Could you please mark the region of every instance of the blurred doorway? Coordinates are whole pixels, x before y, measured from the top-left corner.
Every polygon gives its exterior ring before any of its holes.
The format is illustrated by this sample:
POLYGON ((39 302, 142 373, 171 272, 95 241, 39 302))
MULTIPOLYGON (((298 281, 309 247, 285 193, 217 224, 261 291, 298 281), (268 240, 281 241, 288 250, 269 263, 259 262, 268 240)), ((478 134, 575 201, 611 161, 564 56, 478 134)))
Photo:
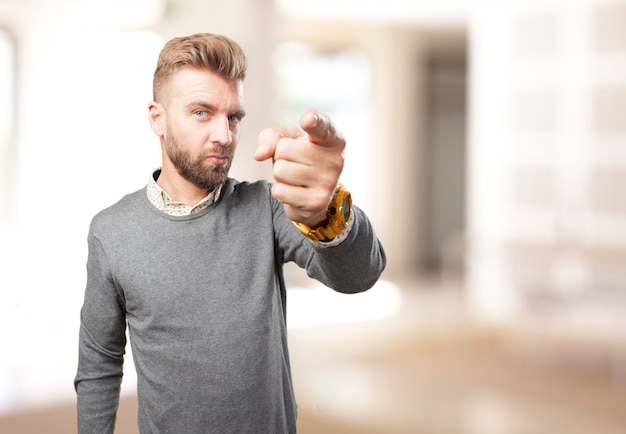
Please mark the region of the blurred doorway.
POLYGON ((428 273, 462 275, 465 245, 466 176, 467 160, 467 54, 465 36, 446 37, 433 38, 427 49, 424 68, 425 102, 425 132, 423 168, 424 232, 422 251, 423 255, 423 267, 428 273))

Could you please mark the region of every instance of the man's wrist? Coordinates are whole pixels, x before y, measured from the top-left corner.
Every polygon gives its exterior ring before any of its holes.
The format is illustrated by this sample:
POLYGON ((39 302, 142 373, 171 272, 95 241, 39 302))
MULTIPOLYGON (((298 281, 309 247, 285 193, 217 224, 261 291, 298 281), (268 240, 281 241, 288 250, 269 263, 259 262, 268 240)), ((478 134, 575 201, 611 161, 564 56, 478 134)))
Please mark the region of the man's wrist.
POLYGON ((350 225, 352 217, 352 201, 350 193, 340 184, 338 184, 330 203, 326 215, 326 222, 322 222, 319 226, 314 228, 302 223, 294 222, 295 226, 306 236, 311 240, 324 243, 331 241, 342 234, 350 225))

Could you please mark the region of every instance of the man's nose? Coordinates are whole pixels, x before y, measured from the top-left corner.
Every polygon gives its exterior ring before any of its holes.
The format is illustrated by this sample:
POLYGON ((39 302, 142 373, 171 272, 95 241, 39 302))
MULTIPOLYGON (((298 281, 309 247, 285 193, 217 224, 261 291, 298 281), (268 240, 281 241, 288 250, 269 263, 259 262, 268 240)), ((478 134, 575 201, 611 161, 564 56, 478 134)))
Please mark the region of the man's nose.
POLYGON ((230 123, 228 117, 216 116, 213 120, 211 127, 211 133, 209 138, 212 143, 228 146, 232 143, 232 132, 230 128, 230 123))

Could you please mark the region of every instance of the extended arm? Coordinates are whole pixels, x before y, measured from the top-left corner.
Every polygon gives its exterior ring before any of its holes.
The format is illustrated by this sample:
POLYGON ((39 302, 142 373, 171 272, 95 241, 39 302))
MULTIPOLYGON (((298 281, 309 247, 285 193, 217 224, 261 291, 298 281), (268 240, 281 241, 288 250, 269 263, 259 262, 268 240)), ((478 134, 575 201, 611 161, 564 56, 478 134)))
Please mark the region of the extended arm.
POLYGON ((333 199, 344 162, 343 153, 346 143, 342 135, 328 116, 316 111, 309 111, 300 118, 300 129, 294 126, 265 129, 259 136, 259 146, 254 156, 258 160, 272 158, 274 181, 271 192, 274 199, 283 205, 277 204, 275 210, 277 221, 274 226, 279 228, 279 240, 290 240, 283 244, 285 261, 294 261, 307 270, 309 275, 338 291, 347 293, 365 291, 376 282, 386 265, 385 253, 366 215, 356 206, 352 207, 351 225, 344 238, 330 242, 327 248, 321 247, 319 243, 303 243, 304 237, 288 220, 306 225, 311 228, 326 227, 329 222, 329 205, 333 199))

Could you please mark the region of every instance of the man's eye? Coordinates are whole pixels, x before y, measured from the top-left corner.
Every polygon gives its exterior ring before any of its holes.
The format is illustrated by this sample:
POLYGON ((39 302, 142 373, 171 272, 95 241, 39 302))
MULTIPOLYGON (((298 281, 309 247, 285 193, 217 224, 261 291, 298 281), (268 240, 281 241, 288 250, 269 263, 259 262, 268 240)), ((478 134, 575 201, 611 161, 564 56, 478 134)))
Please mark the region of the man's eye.
POLYGON ((197 110, 194 112, 197 117, 205 117, 207 113, 206 111, 202 110, 197 110))
POLYGON ((236 115, 229 115, 228 119, 230 123, 237 123, 241 120, 240 116, 236 115))

